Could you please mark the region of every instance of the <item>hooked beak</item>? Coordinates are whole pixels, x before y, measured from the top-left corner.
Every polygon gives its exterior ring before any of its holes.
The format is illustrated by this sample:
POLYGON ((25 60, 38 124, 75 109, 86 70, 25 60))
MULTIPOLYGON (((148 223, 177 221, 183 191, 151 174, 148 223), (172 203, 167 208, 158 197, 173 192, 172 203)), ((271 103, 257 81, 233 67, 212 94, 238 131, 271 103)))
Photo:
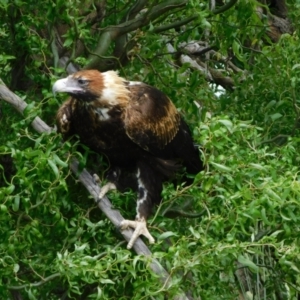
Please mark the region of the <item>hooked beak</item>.
POLYGON ((54 96, 56 93, 63 92, 71 94, 82 92, 82 88, 77 86, 79 85, 77 83, 73 78, 69 76, 69 77, 57 80, 54 84, 52 89, 54 96))

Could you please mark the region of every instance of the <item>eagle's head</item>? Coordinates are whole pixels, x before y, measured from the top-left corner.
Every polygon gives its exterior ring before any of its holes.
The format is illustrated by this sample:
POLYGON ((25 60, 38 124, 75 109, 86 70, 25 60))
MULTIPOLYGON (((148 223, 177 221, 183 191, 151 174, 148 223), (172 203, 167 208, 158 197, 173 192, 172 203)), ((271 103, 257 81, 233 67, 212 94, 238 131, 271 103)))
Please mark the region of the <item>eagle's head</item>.
POLYGON ((69 94, 76 99, 88 102, 94 101, 100 97, 102 92, 104 88, 104 81, 103 74, 96 70, 88 70, 84 71, 80 71, 73 74, 65 78, 56 81, 53 87, 53 92, 54 94, 58 92, 64 92, 69 94))
POLYGON ((90 103, 97 103, 97 105, 109 107, 117 105, 127 105, 129 97, 129 92, 125 84, 125 79, 121 78, 116 72, 110 71, 102 73, 96 70, 84 70, 75 73, 63 79, 57 80, 53 86, 53 93, 62 92, 68 93, 74 98, 78 100, 90 103))

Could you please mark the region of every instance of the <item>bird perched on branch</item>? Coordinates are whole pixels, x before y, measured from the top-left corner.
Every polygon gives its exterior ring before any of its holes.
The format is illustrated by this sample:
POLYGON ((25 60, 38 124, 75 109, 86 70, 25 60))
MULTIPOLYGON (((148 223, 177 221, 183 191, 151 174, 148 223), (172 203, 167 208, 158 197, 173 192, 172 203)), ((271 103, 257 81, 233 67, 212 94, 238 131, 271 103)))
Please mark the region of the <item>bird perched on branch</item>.
POLYGON ((146 221, 150 214, 154 205, 160 203, 163 182, 171 178, 180 166, 185 167, 187 173, 196 174, 202 170, 202 163, 199 157, 199 151, 194 145, 188 126, 181 117, 174 105, 166 95, 157 89, 144 83, 124 80, 114 70, 102 73, 96 70, 84 70, 73 74, 64 79, 57 80, 53 87, 53 92, 65 92, 71 96, 58 110, 56 118, 58 130, 66 138, 75 134, 79 136, 81 142, 94 151, 105 155, 109 160, 110 168, 107 174, 108 184, 102 188, 99 198, 103 197, 108 190, 116 188, 120 190, 129 187, 137 191, 137 213, 134 221, 124 220, 120 225, 122 229, 130 227, 135 229, 127 248, 131 248, 140 234, 147 237, 150 243, 154 243, 154 239, 149 232, 146 225, 146 221))

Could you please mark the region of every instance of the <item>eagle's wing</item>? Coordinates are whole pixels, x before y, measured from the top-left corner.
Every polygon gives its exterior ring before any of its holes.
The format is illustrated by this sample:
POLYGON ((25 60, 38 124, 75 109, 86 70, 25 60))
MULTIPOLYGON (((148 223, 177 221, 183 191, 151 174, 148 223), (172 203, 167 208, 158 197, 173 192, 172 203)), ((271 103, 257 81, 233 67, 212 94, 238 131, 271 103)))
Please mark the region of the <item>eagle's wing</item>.
POLYGON ((142 83, 129 82, 128 87, 131 93, 130 102, 125 112, 124 120, 126 133, 131 139, 134 142, 144 149, 149 151, 163 149, 175 136, 179 130, 180 122, 180 116, 175 106, 165 94, 155 88, 142 83))

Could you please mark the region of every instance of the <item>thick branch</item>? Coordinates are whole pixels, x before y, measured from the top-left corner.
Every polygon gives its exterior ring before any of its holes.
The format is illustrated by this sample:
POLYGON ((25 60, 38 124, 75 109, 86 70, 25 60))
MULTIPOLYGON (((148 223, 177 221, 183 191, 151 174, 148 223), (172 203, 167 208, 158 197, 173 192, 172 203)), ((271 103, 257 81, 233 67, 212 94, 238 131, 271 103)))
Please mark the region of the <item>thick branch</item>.
MULTIPOLYGON (((212 49, 215 47, 209 45, 205 42, 199 41, 192 41, 188 43, 183 43, 179 46, 180 50, 180 54, 179 60, 181 64, 188 63, 192 69, 200 71, 205 77, 207 81, 215 83, 222 86, 225 89, 230 90, 234 89, 235 84, 233 79, 227 75, 228 73, 228 69, 230 69, 235 73, 240 75, 240 81, 244 80, 246 75, 245 71, 242 70, 236 66, 229 60, 212 49), (201 57, 205 53, 210 53, 212 57, 218 61, 223 63, 226 68, 225 74, 222 70, 210 67, 206 60, 201 57)), ((168 52, 171 54, 177 53, 172 45, 169 43, 167 44, 168 52)))
MULTIPOLYGON (((183 64, 187 64, 191 67, 190 68, 200 71, 207 81, 212 82, 213 80, 212 76, 208 70, 207 69, 207 68, 200 65, 194 60, 189 56, 184 54, 181 54, 179 58, 180 63, 183 64)), ((172 54, 177 53, 174 48, 169 42, 167 45, 168 52, 172 54)))
POLYGON ((148 1, 146 0, 137 0, 135 4, 131 7, 126 15, 126 17, 123 21, 131 20, 132 19, 144 8, 148 1))
POLYGON ((100 37, 96 48, 94 52, 89 55, 90 62, 86 65, 84 69, 91 69, 98 68, 104 55, 106 54, 108 49, 112 42, 116 40, 119 37, 123 35, 133 31, 139 28, 148 25, 152 21, 166 13, 171 11, 176 8, 186 5, 187 0, 167 0, 153 7, 148 11, 140 15, 136 18, 122 23, 118 25, 112 26, 107 27, 104 31, 100 37))
MULTIPOLYGON (((98 196, 100 192, 100 188, 98 184, 96 184, 93 178, 85 169, 79 174, 78 168, 79 162, 74 159, 71 163, 70 167, 74 174, 77 175, 79 180, 85 187, 93 197, 98 206, 114 225, 118 228, 120 223, 124 219, 118 210, 112 208, 113 206, 107 197, 105 197, 99 202, 98 196)), ((150 267, 159 277, 163 285, 167 287, 170 283, 169 280, 170 276, 157 260, 151 257, 152 253, 140 238, 138 238, 133 247, 137 254, 144 255, 149 257, 150 267)), ((12 104, 17 111, 22 114, 27 105, 25 101, 24 101, 6 87, 0 78, 0 99, 12 104)), ((44 122, 40 118, 36 117, 32 123, 33 128, 40 133, 45 132, 50 132, 52 129, 44 122)), ((128 243, 133 231, 130 229, 120 231, 120 232, 128 243)), ((176 300, 187 300, 189 299, 182 293, 175 297, 176 300)), ((57 274, 53 274, 47 278, 57 277, 57 274)), ((21 289, 24 287, 14 287, 13 290, 21 289)))
MULTIPOLYGON (((113 52, 113 56, 119 59, 119 61, 115 60, 115 64, 117 62, 121 64, 126 64, 124 63, 128 60, 127 55, 127 53, 133 48, 136 43, 132 41, 128 43, 128 34, 126 33, 116 38, 115 43, 114 51, 113 52)), ((131 7, 130 8, 127 13, 121 21, 122 23, 132 19, 135 18, 138 13, 144 8, 148 1, 146 0, 137 0, 137 2, 131 7)), ((105 69, 102 66, 101 70, 105 69)), ((112 66, 112 69, 116 68, 112 66)))

